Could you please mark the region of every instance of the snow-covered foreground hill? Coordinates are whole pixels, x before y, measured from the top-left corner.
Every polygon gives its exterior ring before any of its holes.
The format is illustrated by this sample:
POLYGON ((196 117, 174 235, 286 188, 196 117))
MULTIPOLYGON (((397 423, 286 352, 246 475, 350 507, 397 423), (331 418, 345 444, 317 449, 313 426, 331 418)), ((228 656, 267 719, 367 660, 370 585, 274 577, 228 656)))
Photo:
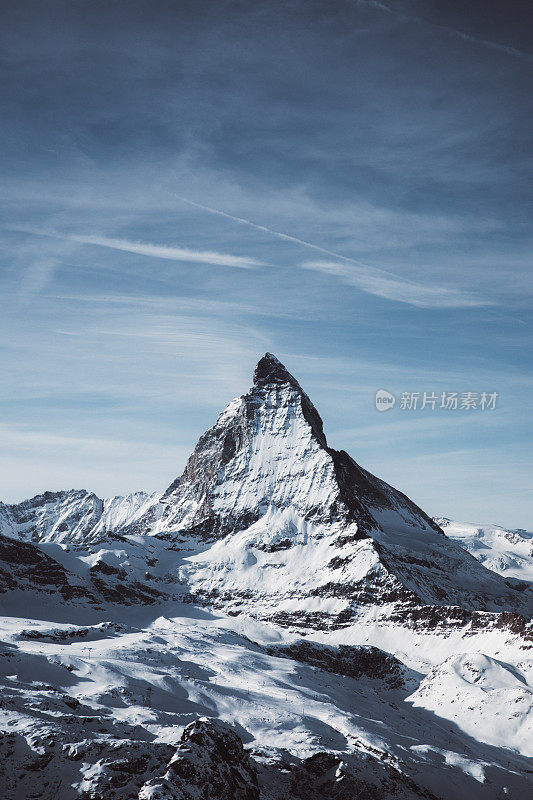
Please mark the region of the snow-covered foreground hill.
POLYGON ((531 691, 527 686, 527 658, 517 638, 501 631, 467 637, 452 634, 447 642, 437 635, 404 632, 391 626, 382 632, 370 618, 342 636, 335 634, 301 638, 268 624, 204 613, 187 606, 140 611, 134 608, 112 621, 79 626, 4 617, 0 666, 2 686, 2 762, 6 795, 11 798, 50 797, 69 798, 186 797, 178 787, 159 794, 153 787, 161 783, 186 726, 201 716, 229 723, 254 758, 262 797, 290 797, 285 782, 287 769, 305 769, 306 759, 327 752, 337 760, 326 793, 340 791, 342 783, 333 777, 341 764, 356 786, 372 785, 377 793, 337 795, 341 797, 444 797, 448 798, 527 797, 531 789, 531 691), (336 640, 365 641, 366 648, 352 648, 340 659, 336 640), (389 658, 367 645, 376 641, 405 660, 389 658), (492 655, 462 654, 463 649, 476 651, 481 646, 492 655), (438 663, 448 652, 456 654, 438 663))
POLYGON ((19 505, 0 505, 0 676, 1 686, 0 795, 15 799, 154 800, 285 800, 319 798, 394 800, 529 797, 533 793, 531 587, 524 579, 529 556, 524 551, 520 575, 493 567, 477 550, 502 552, 500 532, 471 534, 484 548, 467 546, 471 537, 446 520, 434 521, 403 495, 363 469, 344 452, 329 449, 318 413, 298 383, 269 353, 258 363, 251 391, 232 402, 200 440, 182 475, 162 493, 104 500, 84 491, 47 492, 19 505))

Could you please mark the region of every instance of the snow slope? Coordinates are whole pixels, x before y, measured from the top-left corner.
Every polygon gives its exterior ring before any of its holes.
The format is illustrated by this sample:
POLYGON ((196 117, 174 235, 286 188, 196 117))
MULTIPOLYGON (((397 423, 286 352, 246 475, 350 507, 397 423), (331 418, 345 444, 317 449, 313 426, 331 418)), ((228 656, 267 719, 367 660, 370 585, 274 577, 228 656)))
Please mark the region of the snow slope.
MULTIPOLYGON (((6 736, 1 740, 2 762, 10 771, 4 778, 6 788, 17 785, 9 798, 50 797, 68 798, 80 796, 114 798, 149 797, 148 788, 167 772, 185 727, 202 716, 222 720, 234 729, 260 766, 297 764, 324 752, 339 758, 351 774, 382 789, 375 797, 439 797, 469 800, 509 796, 525 800, 532 787, 530 764, 518 748, 520 727, 512 715, 516 685, 490 677, 490 690, 508 692, 498 701, 499 723, 491 722, 489 703, 478 713, 484 728, 465 730, 464 715, 458 722, 431 707, 439 690, 447 689, 451 701, 462 688, 448 685, 450 668, 445 665, 422 680, 421 689, 412 693, 422 676, 407 669, 400 683, 368 670, 353 678, 330 670, 327 661, 297 660, 298 640, 274 626, 216 616, 189 608, 169 605, 148 615, 125 609, 112 623, 77 626, 10 617, 2 620, 3 638, 0 661, 3 702, 0 717, 6 736), (392 773, 403 790, 384 791, 392 773)), ((279 774, 276 781, 268 771, 261 774, 266 786, 260 797, 292 798, 279 774)), ((477 656, 483 665, 497 663, 477 656)))
POLYGON ((506 577, 514 578, 523 581, 533 581, 533 533, 522 530, 509 530, 500 526, 487 524, 478 525, 454 521, 447 518, 435 518, 435 522, 440 525, 444 532, 481 562, 486 567, 506 577))
POLYGON ((493 745, 506 747, 530 757, 533 756, 533 691, 528 685, 526 677, 516 668, 479 653, 468 653, 451 657, 435 668, 423 679, 418 688, 409 699, 414 706, 434 711, 438 716, 454 722, 462 730, 480 740, 493 745))

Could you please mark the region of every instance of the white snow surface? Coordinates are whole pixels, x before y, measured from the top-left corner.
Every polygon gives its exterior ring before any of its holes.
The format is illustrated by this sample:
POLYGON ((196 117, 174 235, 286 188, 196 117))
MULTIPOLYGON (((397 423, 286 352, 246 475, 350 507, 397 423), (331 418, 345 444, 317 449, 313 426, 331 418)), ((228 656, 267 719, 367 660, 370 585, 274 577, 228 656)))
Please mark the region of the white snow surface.
POLYGON ((533 581, 533 533, 520 529, 510 530, 498 525, 490 524, 477 524, 460 522, 444 517, 434 519, 449 537, 458 543, 480 561, 486 567, 504 576, 524 581, 533 581))
MULTIPOLYGON (((258 398, 247 396, 234 399, 220 415, 215 425, 206 434, 209 438, 199 453, 200 465, 212 461, 226 431, 237 431, 243 438, 242 445, 227 463, 221 462, 210 488, 210 503, 214 512, 237 518, 245 512, 265 512, 269 509, 290 506, 297 515, 305 517, 313 510, 319 508, 325 515, 338 498, 339 489, 336 483, 332 458, 316 439, 312 429, 302 410, 302 391, 288 384, 270 386, 258 398), (251 418, 247 412, 251 406, 255 412, 251 418)), ((196 478, 194 474, 194 481, 187 478, 170 498, 175 500, 162 523, 170 526, 188 527, 204 501, 204 496, 197 493, 196 478)))
MULTIPOLYGON (((386 761, 438 796, 452 799, 499 798, 505 793, 525 800, 532 786, 526 757, 531 751, 531 694, 519 642, 500 631, 486 642, 491 650, 504 651, 513 665, 479 653, 450 655, 439 665, 439 657, 469 643, 441 640, 435 649, 433 635, 411 634, 427 662, 427 673, 408 672, 406 686, 392 690, 377 679, 343 677, 294 660, 269 654, 265 648, 296 640, 294 633, 244 617, 234 619, 173 604, 156 610, 123 609, 112 622, 99 623, 86 612, 76 623, 54 623, 54 608, 42 609, 43 620, 8 617, 1 619, 0 679, 4 701, 0 710, 1 728, 27 745, 26 761, 38 758, 51 740, 83 753, 83 764, 60 759, 54 775, 60 798, 67 797, 67 785, 76 789, 72 797, 95 788, 102 776, 102 762, 126 740, 144 748, 160 743, 176 746, 184 726, 199 716, 220 718, 245 733, 246 746, 270 756, 288 751, 296 758, 327 750, 349 759, 351 753, 368 753, 386 761)), ((343 641, 367 642, 379 635, 371 619, 343 634, 343 641)), ((410 646, 400 627, 390 627, 379 642, 397 653, 410 646)), ((30 771, 24 778, 24 791, 37 791, 41 778, 30 771)), ((338 635, 317 637, 334 644, 338 635)))
POLYGON ((517 668, 483 654, 475 652, 451 657, 433 669, 422 681, 418 689, 408 699, 414 706, 433 711, 438 716, 454 722, 464 732, 489 744, 511 748, 529 757, 533 756, 533 691, 528 685, 526 676, 517 668))

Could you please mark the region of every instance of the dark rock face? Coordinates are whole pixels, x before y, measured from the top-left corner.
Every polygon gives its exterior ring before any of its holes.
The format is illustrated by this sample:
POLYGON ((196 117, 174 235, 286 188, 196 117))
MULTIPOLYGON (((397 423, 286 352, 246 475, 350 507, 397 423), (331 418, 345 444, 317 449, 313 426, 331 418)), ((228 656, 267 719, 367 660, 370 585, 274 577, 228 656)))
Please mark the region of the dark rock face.
POLYGON ((357 522, 360 530, 370 533, 380 526, 372 513, 372 509, 382 511, 400 511, 412 520, 412 524, 416 525, 422 523, 429 526, 435 532, 444 535, 436 523, 405 495, 387 484, 361 467, 343 450, 339 451, 329 450, 333 458, 336 476, 343 499, 350 511, 350 518, 357 522))
POLYGON ((95 575, 91 575, 91 582, 103 599, 110 603, 116 603, 126 605, 132 605, 136 604, 149 605, 165 599, 168 596, 150 586, 142 584, 138 581, 110 580, 106 580, 95 575))
POLYGON ((74 602, 79 601, 94 605, 104 601, 126 605, 139 604, 148 605, 164 599, 167 595, 148 585, 135 580, 125 580, 125 573, 98 561, 89 571, 89 580, 85 581, 78 576, 70 572, 57 561, 48 555, 37 545, 12 539, 0 534, 0 594, 17 591, 36 593, 51 596, 59 594, 64 601, 74 602))
POLYGON ((354 646, 342 645, 335 647, 303 640, 287 645, 275 645, 267 648, 267 652, 271 655, 289 658, 329 672, 357 679, 363 677, 380 681, 380 685, 386 688, 398 688, 404 685, 404 677, 405 669, 398 659, 376 647, 370 646, 354 646))
POLYGON ((139 795, 139 799, 162 800, 251 800, 260 800, 260 796, 255 764, 245 750, 241 739, 230 726, 219 720, 199 719, 185 728, 178 749, 170 761, 164 777, 145 784, 139 795))
POLYGON ((0 592, 19 590, 23 591, 34 590, 50 594, 59 593, 64 600, 71 600, 75 598, 96 602, 97 597, 88 587, 81 584, 65 568, 34 545, 14 540, 0 534, 0 592))
POLYGON ((401 625, 406 628, 421 631, 433 631, 447 636, 451 630, 467 630, 471 635, 485 631, 500 629, 519 636, 522 640, 524 649, 531 649, 533 641, 533 622, 520 614, 510 612, 490 613, 468 610, 455 606, 429 606, 420 605, 394 610, 385 620, 401 625))
MULTIPOLYGON (((346 763, 339 757, 331 753, 323 752, 314 755, 298 764, 289 766, 290 800, 367 800, 440 800, 435 795, 419 786, 412 780, 389 765, 380 762, 369 756, 365 763, 346 763)), ((281 800, 287 796, 279 794, 275 800, 281 800)))
POLYGON ((205 433, 200 439, 194 451, 188 460, 184 472, 168 488, 160 501, 167 504, 164 516, 171 526, 174 521, 181 521, 180 509, 176 510, 172 501, 186 495, 190 505, 195 505, 194 514, 187 526, 190 531, 208 537, 223 534, 238 526, 246 523, 247 519, 254 521, 250 512, 244 521, 234 516, 223 519, 213 511, 210 493, 211 487, 215 481, 219 469, 229 462, 237 450, 244 446, 248 439, 248 418, 249 408, 245 407, 235 415, 230 427, 216 425, 205 433))
POLYGON ((288 383, 302 391, 301 387, 294 377, 290 374, 283 364, 271 353, 266 353, 260 360, 255 369, 253 377, 253 385, 260 388, 276 383, 288 383))
POLYGON ((439 800, 434 795, 419 786, 400 771, 372 756, 350 758, 349 764, 333 753, 321 752, 301 761, 293 757, 287 761, 261 758, 261 753, 251 754, 244 750, 241 739, 229 725, 213 719, 201 719, 188 726, 163 778, 157 778, 145 783, 138 795, 139 800, 357 800, 439 800))

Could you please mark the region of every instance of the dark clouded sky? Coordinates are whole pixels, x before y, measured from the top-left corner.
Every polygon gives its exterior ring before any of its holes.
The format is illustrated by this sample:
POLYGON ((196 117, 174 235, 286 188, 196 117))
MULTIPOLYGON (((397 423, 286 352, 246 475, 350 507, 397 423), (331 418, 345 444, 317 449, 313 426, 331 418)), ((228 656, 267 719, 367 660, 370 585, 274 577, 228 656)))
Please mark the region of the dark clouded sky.
POLYGON ((351 0, 347 2, 22 2, 2 8, 1 151, 2 155, 0 444, 3 499, 19 499, 39 490, 83 486, 103 494, 165 487, 179 472, 197 437, 229 399, 247 389, 254 363, 266 349, 275 352, 302 381, 323 414, 330 441, 409 494, 430 512, 531 527, 531 305, 532 13, 526 4, 351 0), (374 391, 383 387, 395 392, 499 392, 495 411, 393 410, 381 415, 374 408, 374 391))

